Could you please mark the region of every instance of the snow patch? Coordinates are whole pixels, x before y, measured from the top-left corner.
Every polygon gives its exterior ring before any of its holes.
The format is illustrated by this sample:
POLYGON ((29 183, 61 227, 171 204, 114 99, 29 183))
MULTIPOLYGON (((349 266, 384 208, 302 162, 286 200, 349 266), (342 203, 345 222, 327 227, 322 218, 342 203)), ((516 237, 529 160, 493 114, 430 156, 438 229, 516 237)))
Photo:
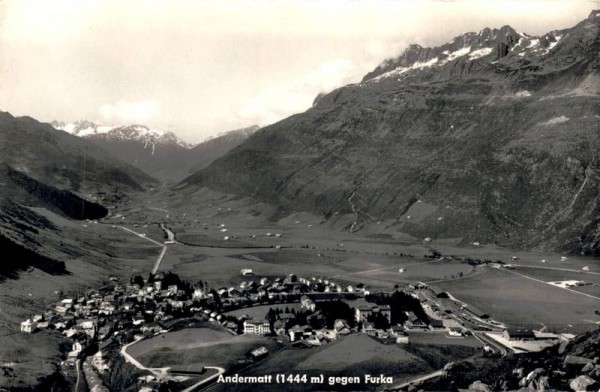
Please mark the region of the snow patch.
POLYGON ((490 48, 483 48, 474 51, 469 54, 469 59, 472 60, 476 59, 489 55, 492 51, 494 49, 490 48))
POLYGON ((471 49, 469 48, 471 47, 465 47, 449 54, 447 60, 446 58, 446 62, 452 61, 457 58, 460 57, 461 57, 469 53, 471 49))
POLYGON ((530 43, 526 49, 529 49, 539 45, 539 39, 534 39, 530 41, 530 43))
POLYGON ((561 115, 561 116, 553 118, 545 122, 541 123, 541 125, 546 126, 551 126, 553 125, 565 123, 569 121, 571 119, 570 118, 563 115, 561 115))
POLYGON ((412 70, 426 68, 430 67, 434 65, 439 61, 438 57, 429 60, 425 62, 417 62, 409 67, 399 67, 393 70, 380 75, 373 79, 375 81, 394 76, 400 75, 412 70))
POLYGON ((517 97, 530 97, 531 95, 532 94, 528 91, 526 90, 522 90, 515 93, 516 98, 517 97))
POLYGON ((555 37, 556 39, 556 41, 551 43, 550 44, 547 50, 549 51, 557 45, 562 37, 563 36, 559 36, 555 37))

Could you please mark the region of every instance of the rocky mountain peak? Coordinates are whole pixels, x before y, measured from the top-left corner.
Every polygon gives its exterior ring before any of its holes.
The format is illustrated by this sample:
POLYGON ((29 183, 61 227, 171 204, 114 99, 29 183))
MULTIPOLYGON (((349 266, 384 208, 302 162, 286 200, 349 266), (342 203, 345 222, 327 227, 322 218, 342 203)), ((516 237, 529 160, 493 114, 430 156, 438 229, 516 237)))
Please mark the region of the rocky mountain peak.
POLYGON ((521 40, 523 36, 510 26, 506 25, 498 29, 485 28, 477 33, 473 32, 468 32, 455 37, 452 41, 437 47, 430 48, 415 44, 409 45, 399 57, 387 59, 363 78, 363 82, 374 79, 392 71, 403 73, 414 70, 425 69, 434 66, 442 66, 459 59, 473 61, 484 58, 490 61, 495 61, 506 56, 521 40))

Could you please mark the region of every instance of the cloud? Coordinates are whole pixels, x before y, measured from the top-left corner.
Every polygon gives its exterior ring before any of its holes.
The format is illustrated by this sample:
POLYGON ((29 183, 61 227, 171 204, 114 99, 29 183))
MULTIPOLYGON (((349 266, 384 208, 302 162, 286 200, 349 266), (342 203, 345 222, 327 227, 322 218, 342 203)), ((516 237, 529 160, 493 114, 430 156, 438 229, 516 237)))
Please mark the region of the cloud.
POLYGON ((123 123, 129 123, 133 122, 144 123, 157 115, 159 110, 159 104, 153 100, 147 100, 132 102, 121 100, 114 103, 104 103, 99 109, 99 113, 105 121, 117 121, 123 123))
POLYGON ((315 97, 320 93, 325 93, 353 81, 358 70, 356 65, 349 60, 341 59, 336 59, 324 63, 316 69, 289 83, 284 85, 271 87, 258 95, 245 101, 236 109, 231 110, 242 124, 257 123, 263 125, 269 124, 310 107, 315 97))

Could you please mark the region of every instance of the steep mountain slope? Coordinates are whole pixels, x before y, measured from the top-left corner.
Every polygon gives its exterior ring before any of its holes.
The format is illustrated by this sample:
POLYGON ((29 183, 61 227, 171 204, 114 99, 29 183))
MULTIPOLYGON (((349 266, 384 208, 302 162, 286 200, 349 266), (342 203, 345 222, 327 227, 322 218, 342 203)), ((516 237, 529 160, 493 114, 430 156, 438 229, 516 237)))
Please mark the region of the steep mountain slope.
POLYGON ((57 229, 45 219, 22 206, 44 207, 71 219, 99 219, 109 213, 103 204, 114 204, 134 193, 142 191, 146 185, 154 184, 155 180, 131 166, 119 161, 89 141, 71 135, 28 117, 16 118, 5 112, 0 112, 0 238, 4 251, 0 278, 15 276, 14 272, 32 266, 38 267, 46 272, 55 274, 66 273, 64 263, 47 253, 50 247, 47 241, 42 245, 42 232, 52 238, 57 229))
POLYGON ((312 109, 262 129, 224 157, 184 180, 180 186, 204 186, 254 197, 281 206, 281 211, 306 210, 321 214, 353 231, 382 220, 390 231, 399 231, 423 237, 462 237, 464 241, 490 241, 519 246, 543 246, 600 256, 600 87, 600 11, 595 11, 585 20, 570 29, 552 32, 538 38, 522 34, 509 27, 459 35, 451 43, 435 48, 409 47, 400 57, 385 61, 358 84, 346 86, 316 99, 312 109), (417 219, 410 219, 419 205, 428 212, 417 219))
POLYGON ((2 181, 6 183, 2 195, 14 197, 18 196, 7 189, 12 184, 21 189, 26 188, 25 183, 27 178, 49 187, 61 190, 73 191, 81 195, 92 193, 94 197, 102 196, 106 198, 120 197, 126 192, 143 189, 144 184, 154 182, 152 178, 136 169, 115 159, 93 143, 57 130, 48 125, 27 117, 16 118, 5 112, 0 112, 0 162, 3 168, 2 181), (16 172, 20 175, 9 175, 16 172))
POLYGON ((223 156, 236 147, 241 144, 254 133, 261 128, 255 124, 254 126, 226 132, 213 138, 200 143, 190 150, 190 165, 186 166, 187 171, 184 176, 178 177, 181 178, 206 167, 217 159, 223 156))
POLYGON ((74 135, 88 139, 121 160, 134 166, 156 178, 166 181, 178 181, 197 170, 203 168, 241 143, 258 128, 256 126, 228 132, 217 137, 196 145, 189 144, 181 140, 174 133, 151 129, 142 125, 134 125, 118 127, 108 126, 101 126, 85 120, 73 123, 51 122, 56 129, 64 130, 74 135))

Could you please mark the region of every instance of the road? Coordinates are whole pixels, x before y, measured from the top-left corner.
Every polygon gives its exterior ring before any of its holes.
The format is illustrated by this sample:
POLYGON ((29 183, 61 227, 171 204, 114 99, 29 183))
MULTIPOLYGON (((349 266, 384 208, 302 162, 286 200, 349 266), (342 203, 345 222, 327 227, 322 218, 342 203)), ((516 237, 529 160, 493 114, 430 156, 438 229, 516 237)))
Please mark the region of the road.
POLYGON ((162 379, 166 376, 169 369, 168 367, 162 368, 149 368, 144 366, 126 351, 128 347, 138 342, 138 339, 123 346, 122 346, 120 351, 125 360, 137 368, 141 370, 149 371, 151 373, 158 379, 162 379))
POLYGON ((406 388, 410 386, 411 385, 417 384, 422 382, 433 378, 442 376, 445 372, 442 370, 437 370, 437 371, 421 376, 391 387, 390 388, 386 388, 386 390, 396 390, 406 388))
POLYGON ((503 271, 534 281, 548 285, 557 288, 569 291, 570 292, 591 298, 600 300, 600 297, 595 296, 564 287, 556 286, 558 285, 553 285, 548 282, 535 278, 519 273, 515 271, 504 268, 502 268, 503 271))
MULTIPOLYGON (((126 351, 128 347, 138 342, 139 339, 124 345, 121 349, 121 354, 127 362, 131 364, 137 368, 141 370, 149 371, 151 373, 159 380, 163 379, 167 377, 170 367, 158 368, 149 368, 144 366, 126 351)), ((225 369, 221 367, 211 366, 206 366, 205 369, 212 369, 217 370, 217 373, 206 378, 187 388, 183 392, 191 392, 205 384, 213 380, 225 372, 225 369)))
POLYGON ((600 276, 600 273, 591 271, 586 271, 574 269, 562 268, 551 267, 537 266, 525 264, 520 264, 518 265, 514 265, 514 268, 518 269, 519 268, 528 268, 543 269, 561 271, 569 272, 573 272, 581 274, 586 274, 600 276))
POLYGON ((206 366, 205 369, 213 369, 217 370, 217 373, 204 379, 193 385, 188 388, 185 389, 181 392, 192 392, 196 390, 198 388, 210 382, 225 372, 225 368, 219 367, 206 366))
MULTIPOLYGON (((161 262, 165 254, 167 249, 168 243, 161 243, 155 240, 148 237, 144 233, 139 233, 126 227, 122 226, 116 226, 119 228, 126 231, 131 233, 152 243, 162 248, 161 251, 154 264, 151 272, 154 274, 158 271, 161 262)), ((174 233, 169 230, 163 223, 159 226, 166 232, 168 237, 168 241, 174 241, 174 233)))
POLYGON ((81 360, 77 359, 76 363, 77 375, 77 379, 76 384, 74 390, 74 392, 87 392, 88 390, 85 380, 83 378, 81 368, 81 360))
MULTIPOLYGON (((383 271, 390 270, 397 270, 400 268, 396 265, 393 266, 374 269, 360 271, 341 274, 330 277, 333 279, 338 278, 346 276, 353 276, 383 271)), ((443 257, 442 259, 435 259, 430 261, 413 263, 401 266, 402 268, 406 268, 411 266, 428 264, 443 261, 443 257)))

